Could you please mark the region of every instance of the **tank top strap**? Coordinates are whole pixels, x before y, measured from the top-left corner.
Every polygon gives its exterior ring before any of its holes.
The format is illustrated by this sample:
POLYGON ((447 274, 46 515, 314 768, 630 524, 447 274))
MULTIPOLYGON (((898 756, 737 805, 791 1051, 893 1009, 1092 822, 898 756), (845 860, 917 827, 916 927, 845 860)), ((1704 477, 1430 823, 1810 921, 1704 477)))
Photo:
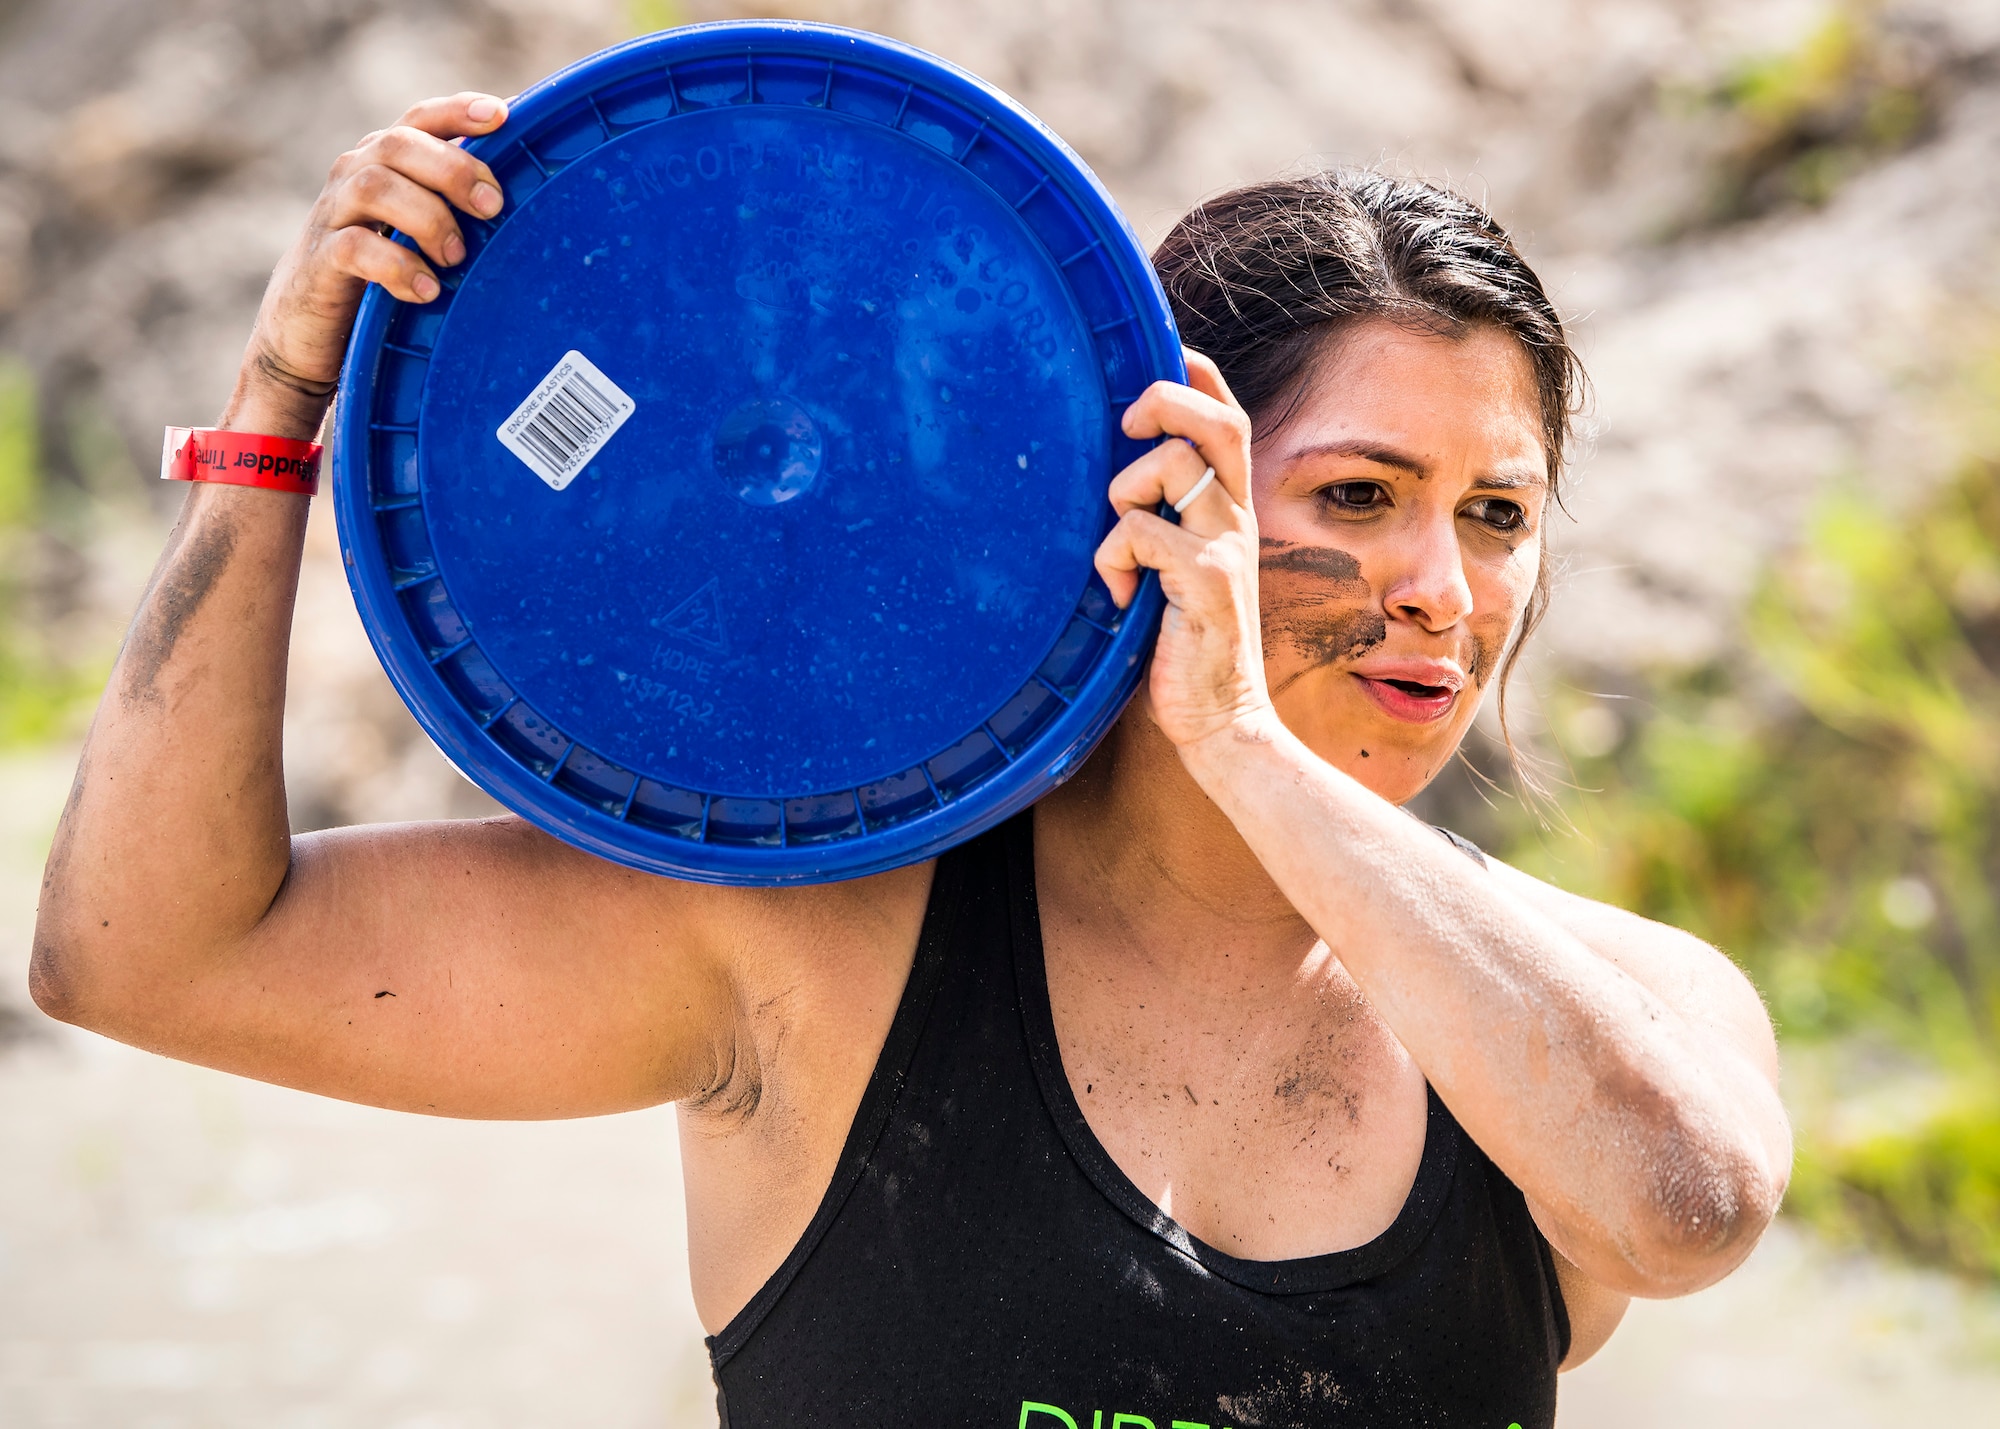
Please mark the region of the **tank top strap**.
POLYGON ((1062 1062, 1051 1006, 1035 885, 1031 831, 1013 829, 1007 844, 1010 915, 1015 923, 1012 940, 1017 992, 1035 1075, 1048 1111, 1071 1155, 1106 1199, 1136 1224, 1212 1273, 1255 1292, 1278 1295, 1324 1292, 1378 1276, 1411 1254, 1429 1233, 1446 1204, 1464 1137, 1461 1127, 1428 1083, 1425 1143, 1416 1178, 1394 1222, 1378 1236, 1352 1249, 1287 1260, 1267 1261, 1242 1259, 1204 1243, 1159 1209, 1117 1165, 1088 1124, 1062 1062))

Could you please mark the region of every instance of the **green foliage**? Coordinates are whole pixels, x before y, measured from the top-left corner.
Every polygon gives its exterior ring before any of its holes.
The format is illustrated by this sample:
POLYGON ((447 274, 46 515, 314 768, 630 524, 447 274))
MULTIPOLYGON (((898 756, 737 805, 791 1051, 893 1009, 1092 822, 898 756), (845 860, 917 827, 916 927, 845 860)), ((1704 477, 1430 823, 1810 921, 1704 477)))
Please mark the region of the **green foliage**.
POLYGON ((35 400, 35 384, 25 365, 16 361, 0 362, 0 531, 18 530, 32 520, 37 506, 39 462, 35 400))
MULTIPOLYGON (((1555 882, 1690 929, 1734 954, 1765 989, 1787 1041, 1890 1048, 1941 1090, 1887 1124, 1811 1116, 1802 1127, 1795 1209, 1832 1230, 1874 1238, 1968 1271, 2000 1275, 2000 731, 2000 463, 1976 459, 1917 513, 1897 520, 1863 487, 1826 503, 1798 552, 1771 571, 1748 612, 1749 655, 1666 681, 1636 731, 1577 763, 1578 784, 1603 791, 1570 802, 1577 839, 1519 838, 1511 856, 1555 882)), ((1605 707, 1574 701, 1556 720, 1584 729, 1605 707)))
POLYGON ((1770 131, 1798 128, 1816 116, 1843 104, 1868 59, 1867 42, 1871 38, 1864 20, 1852 7, 1841 7, 1828 14, 1797 49, 1789 53, 1754 58, 1738 65, 1719 87, 1718 99, 1770 131))
POLYGON ((1891 1245, 1915 1258, 1984 1275, 2000 1275, 2000 1081, 1990 1076, 1950 1081, 1931 1105, 1909 1119, 1846 1133, 1827 1125, 1801 1143, 1788 1208, 1841 1240, 1891 1245))
POLYGON ((1842 0, 1794 51, 1746 59, 1702 96, 1702 106, 1722 120, 1730 136, 1716 173, 1710 219, 1723 222, 1749 217, 1789 203, 1821 204, 1853 173, 1875 156, 1902 148, 1920 136, 1932 119, 1936 65, 1909 37, 1884 26, 1867 0, 1842 0))
POLYGON ((682 5, 676 0, 626 0, 627 27, 635 36, 676 27, 687 22, 682 5))
POLYGON ((0 359, 0 747, 40 741, 58 734, 69 725, 90 694, 102 683, 103 669, 76 660, 59 649, 35 617, 31 584, 42 534, 38 527, 47 505, 42 483, 35 382, 28 368, 18 360, 0 359))

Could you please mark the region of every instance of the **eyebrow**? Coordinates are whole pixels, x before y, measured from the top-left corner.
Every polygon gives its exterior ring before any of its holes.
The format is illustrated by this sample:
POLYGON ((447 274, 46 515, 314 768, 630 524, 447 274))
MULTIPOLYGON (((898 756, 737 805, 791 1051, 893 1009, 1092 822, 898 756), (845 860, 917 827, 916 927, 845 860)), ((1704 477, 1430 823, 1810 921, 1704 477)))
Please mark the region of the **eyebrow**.
MULTIPOLYGON (((1293 454, 1294 462, 1320 457, 1357 458, 1408 472, 1423 481, 1432 476, 1432 468, 1420 459, 1392 446, 1362 438, 1312 444, 1293 454)), ((1472 485, 1482 488, 1505 490, 1527 489, 1545 483, 1547 477, 1539 471, 1532 475, 1526 475, 1516 468, 1504 467, 1480 476, 1472 485)))
POLYGON ((1407 471, 1421 479, 1428 479, 1432 468, 1419 459, 1391 446, 1360 439, 1350 439, 1341 441, 1317 443, 1304 448, 1294 454, 1294 461, 1322 457, 1358 458, 1407 471))

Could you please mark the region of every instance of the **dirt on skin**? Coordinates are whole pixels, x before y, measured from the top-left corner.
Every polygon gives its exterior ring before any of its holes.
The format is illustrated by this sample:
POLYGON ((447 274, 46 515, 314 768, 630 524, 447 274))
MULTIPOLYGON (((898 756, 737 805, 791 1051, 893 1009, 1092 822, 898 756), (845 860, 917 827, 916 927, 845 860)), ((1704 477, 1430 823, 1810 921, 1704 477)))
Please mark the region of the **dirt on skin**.
POLYGON ((1260 542, 1259 597, 1263 640, 1267 656, 1283 666, 1298 665, 1271 692, 1276 696, 1306 673, 1357 658, 1386 639, 1386 619, 1355 557, 1337 548, 1265 538, 1260 542))
MULTIPOLYGON (((1908 148, 1861 165, 1829 199, 1719 226, 1694 223, 1730 123, 1702 98, 1749 58, 1796 51, 1829 11, 1814 0, 1562 0, 1516 8, 1465 0, 783 0, 780 12, 878 28, 945 54, 1015 93, 1083 153, 1149 239, 1203 195, 1318 156, 1440 176, 1492 204, 1575 319, 1598 394, 1566 545, 1573 569, 1540 647, 1565 660, 1619 668, 1706 657, 1726 638, 1763 553, 1789 542, 1814 497, 1847 471, 1909 493, 1950 460, 1930 435, 1935 381, 2000 302, 2000 10, 1988 0, 1887 0, 1872 10, 1927 44, 1942 82, 1930 122, 1908 148)), ((150 1423, 511 1429, 532 1424, 701 1425, 714 1411, 684 1282, 670 1114, 541 1126, 425 1122, 240 1082, 48 1027, 21 999, 35 884, 74 755, 0 760, 0 1060, 0 1422, 24 1426, 150 1423)), ((0 355, 25 359, 40 383, 45 460, 60 479, 148 500, 160 425, 210 417, 224 402, 264 277, 338 151, 421 95, 477 86, 506 93, 628 31, 633 13, 707 19, 774 9, 726 0, 633 6, 618 0, 17 0, 0 4, 0 355)), ((1741 1272, 1689 1301, 1638 1305, 1605 1354, 1563 1381, 1562 1429, 1771 1429, 1986 1423, 2000 1406, 2000 1306, 1951 1282, 1829 1252, 1781 1224, 1741 1272)), ((293 809, 302 826, 492 811, 433 751, 387 686, 355 618, 324 508, 309 537, 288 714, 293 809)), ((46 619, 93 649, 115 646, 164 534, 163 520, 99 524, 58 563, 46 619)), ((1323 610, 1299 628, 1314 649, 1341 646, 1323 610)))

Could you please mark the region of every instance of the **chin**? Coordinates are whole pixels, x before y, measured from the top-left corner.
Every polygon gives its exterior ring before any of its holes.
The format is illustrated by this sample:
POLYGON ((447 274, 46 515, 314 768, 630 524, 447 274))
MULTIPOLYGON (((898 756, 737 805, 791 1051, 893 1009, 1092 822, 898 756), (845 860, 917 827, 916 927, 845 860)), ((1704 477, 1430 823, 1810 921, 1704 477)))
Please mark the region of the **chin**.
POLYGON ((1325 696, 1315 704, 1288 698, 1277 703, 1280 716, 1295 735, 1319 756, 1393 802, 1401 803, 1419 792, 1456 751, 1469 721, 1459 709, 1433 722, 1420 724, 1388 718, 1364 697, 1339 698, 1330 692, 1314 691, 1325 696))

